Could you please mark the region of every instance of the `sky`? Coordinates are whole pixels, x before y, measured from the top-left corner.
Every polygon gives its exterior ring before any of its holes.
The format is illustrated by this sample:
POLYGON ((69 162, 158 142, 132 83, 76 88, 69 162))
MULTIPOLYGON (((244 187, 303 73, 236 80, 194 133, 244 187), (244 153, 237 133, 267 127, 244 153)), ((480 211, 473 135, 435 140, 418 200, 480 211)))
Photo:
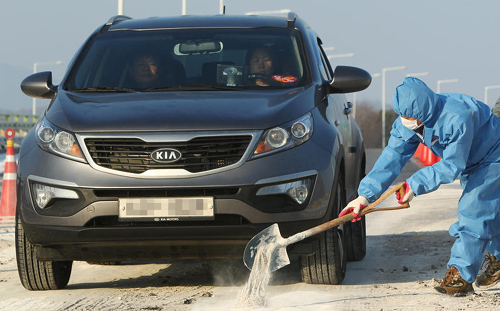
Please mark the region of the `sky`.
MULTIPOLYGON (((306 21, 322 39, 324 47, 336 48, 327 54, 343 54, 354 53, 353 57, 331 58, 332 66, 345 65, 363 68, 373 75, 373 81, 368 89, 347 97, 359 103, 367 102, 376 107, 381 107, 382 97, 382 68, 405 66, 404 70, 385 71, 386 108, 391 109, 390 101, 396 86, 409 74, 415 74, 435 91, 440 83, 440 91, 446 93, 465 93, 485 102, 485 90, 487 86, 487 104, 491 107, 500 96, 500 63, 497 58, 500 45, 498 37, 500 0, 325 0, 250 0, 223 0, 227 14, 240 15, 249 12, 290 9, 306 21)), ((13 112, 31 114, 32 99, 21 93, 19 86, 22 79, 33 72, 34 63, 38 63, 36 71, 53 71, 55 84, 63 77, 67 65, 78 49, 93 31, 118 13, 118 0, 0 0, 0 92, 5 100, 0 101, 0 114, 13 112), (63 65, 56 65, 55 61, 61 61, 63 65)), ((124 0, 124 14, 134 18, 145 18, 153 16, 174 16, 182 14, 182 0, 124 0)), ((186 14, 199 15, 210 15, 219 14, 220 0, 186 0, 186 14)), ((50 101, 37 99, 38 115, 50 101)))

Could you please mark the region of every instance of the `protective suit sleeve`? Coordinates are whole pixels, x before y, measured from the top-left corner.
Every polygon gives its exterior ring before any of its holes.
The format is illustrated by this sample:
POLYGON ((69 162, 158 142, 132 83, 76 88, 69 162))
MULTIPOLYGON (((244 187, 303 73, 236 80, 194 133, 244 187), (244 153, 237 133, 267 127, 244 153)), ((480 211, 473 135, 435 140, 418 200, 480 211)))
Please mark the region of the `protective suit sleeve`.
POLYGON ((387 147, 385 148, 372 169, 360 183, 358 190, 358 194, 366 197, 370 203, 379 198, 382 194, 392 183, 400 173, 403 167, 415 152, 419 143, 418 139, 414 134, 408 135, 410 130, 400 127, 399 128, 393 125, 393 126, 387 147))
POLYGON ((418 171, 406 180, 416 195, 424 194, 430 192, 435 191, 441 184, 453 182, 465 169, 467 164, 467 160, 471 151, 471 147, 474 134, 473 128, 472 113, 468 111, 470 117, 455 118, 451 119, 446 122, 447 126, 444 130, 444 138, 440 142, 444 147, 442 160, 431 166, 426 167, 418 171))

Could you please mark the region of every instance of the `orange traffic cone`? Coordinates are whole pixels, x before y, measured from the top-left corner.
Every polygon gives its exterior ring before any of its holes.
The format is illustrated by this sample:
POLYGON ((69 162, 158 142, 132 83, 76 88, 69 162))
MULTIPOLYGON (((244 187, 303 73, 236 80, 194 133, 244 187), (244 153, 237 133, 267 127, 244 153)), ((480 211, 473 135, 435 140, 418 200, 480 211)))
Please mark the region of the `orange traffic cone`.
POLYGON ((423 164, 427 166, 432 166, 434 164, 438 162, 438 158, 429 148, 429 155, 427 159, 426 163, 423 164))
POLYGON ((422 145, 421 156, 419 160, 423 165, 426 165, 425 162, 426 164, 429 154, 430 151, 428 147, 424 145, 422 145))
POLYGON ((424 147, 424 145, 420 143, 417 148, 417 149, 414 154, 413 156, 415 159, 420 160, 421 159, 424 147))
POLYGON ((7 146, 4 172, 0 206, 0 217, 5 219, 5 216, 15 216, 16 202, 17 201, 16 194, 17 167, 15 158, 13 138, 15 134, 15 132, 12 128, 8 128, 5 132, 5 136, 7 137, 7 146))
POLYGON ((425 154, 420 161, 421 161, 423 165, 427 166, 431 166, 436 163, 440 160, 438 156, 433 153, 430 148, 426 147, 425 150, 425 154))

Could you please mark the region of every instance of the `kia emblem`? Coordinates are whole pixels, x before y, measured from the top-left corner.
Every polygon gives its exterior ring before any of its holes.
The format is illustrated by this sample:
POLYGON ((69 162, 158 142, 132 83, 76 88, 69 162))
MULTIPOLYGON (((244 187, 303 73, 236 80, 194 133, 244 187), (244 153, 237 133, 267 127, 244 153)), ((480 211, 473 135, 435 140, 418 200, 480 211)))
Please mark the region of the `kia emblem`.
POLYGON ((150 156, 155 162, 164 163, 172 163, 176 162, 180 160, 182 156, 182 154, 179 150, 170 148, 164 148, 162 149, 158 149, 152 152, 150 156))

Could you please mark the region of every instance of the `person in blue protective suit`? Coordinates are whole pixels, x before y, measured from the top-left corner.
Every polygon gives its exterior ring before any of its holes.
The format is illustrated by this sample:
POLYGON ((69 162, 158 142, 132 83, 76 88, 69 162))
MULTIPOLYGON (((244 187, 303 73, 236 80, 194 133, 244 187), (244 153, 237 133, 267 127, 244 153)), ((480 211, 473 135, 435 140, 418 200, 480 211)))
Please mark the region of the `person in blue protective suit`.
POLYGON ((449 232, 456 240, 452 248, 447 272, 440 285, 435 287, 440 293, 462 295, 474 292, 472 284, 475 279, 477 287, 488 287, 500 282, 500 210, 500 119, 495 117, 487 105, 469 96, 461 94, 436 94, 419 79, 407 77, 396 89, 392 102, 395 112, 400 116, 394 122, 388 144, 372 169, 361 182, 358 188, 358 197, 345 207, 341 215, 353 212, 355 221, 360 219, 357 215, 363 207, 376 200, 391 184, 399 174, 406 163, 412 156, 420 143, 426 144, 434 154, 441 157, 441 161, 417 171, 404 182, 404 195, 398 196, 399 203, 409 202, 413 197, 435 191, 441 184, 450 183, 459 177, 463 192, 458 204, 458 221, 450 227, 449 232), (485 256, 486 271, 476 278, 481 268, 482 256, 486 249, 489 254, 485 256))

